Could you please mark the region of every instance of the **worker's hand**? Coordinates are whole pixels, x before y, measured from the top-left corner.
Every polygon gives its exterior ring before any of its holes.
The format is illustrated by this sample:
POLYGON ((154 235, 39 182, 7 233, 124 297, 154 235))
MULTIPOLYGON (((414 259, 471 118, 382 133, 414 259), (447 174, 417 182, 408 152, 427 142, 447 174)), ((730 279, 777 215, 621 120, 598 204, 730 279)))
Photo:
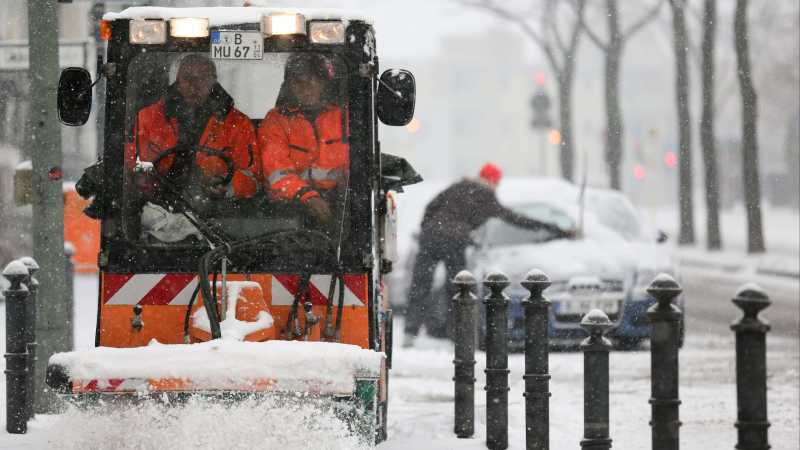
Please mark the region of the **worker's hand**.
POLYGON ((566 230, 561 230, 561 231, 563 238, 567 239, 572 240, 576 239, 578 237, 578 233, 576 229, 564 229, 566 230))
POLYGON ((323 223, 327 223, 331 220, 332 214, 328 202, 323 199, 319 197, 313 197, 306 202, 307 207, 308 206, 311 213, 317 220, 323 223))
POLYGON ((223 177, 210 177, 209 179, 203 180, 203 188, 207 195, 212 198, 221 198, 225 196, 227 192, 228 184, 223 183, 224 179, 223 177))

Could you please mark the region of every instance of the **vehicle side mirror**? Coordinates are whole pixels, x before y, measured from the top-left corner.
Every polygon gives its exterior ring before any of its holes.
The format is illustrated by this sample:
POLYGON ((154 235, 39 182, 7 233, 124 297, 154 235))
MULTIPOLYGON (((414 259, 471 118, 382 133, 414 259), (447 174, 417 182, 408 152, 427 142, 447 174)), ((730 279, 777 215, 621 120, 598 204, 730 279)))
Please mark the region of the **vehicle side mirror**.
POLYGON ((416 90, 414 77, 412 73, 406 70, 400 69, 391 69, 386 71, 380 76, 377 97, 377 113, 379 118, 384 124, 392 126, 403 126, 409 123, 414 116, 416 90))
POLYGON ((658 230, 657 238, 657 242, 660 243, 664 243, 668 241, 669 237, 667 233, 661 230, 658 230))
POLYGON ((385 153, 381 153, 381 170, 382 186, 386 191, 393 190, 399 193, 403 192, 403 187, 421 182, 423 179, 404 158, 385 153))
POLYGON ((86 69, 77 67, 70 67, 63 70, 60 77, 57 94, 57 103, 59 119, 63 124, 71 126, 79 126, 86 123, 90 115, 92 102, 92 85, 91 76, 86 69))

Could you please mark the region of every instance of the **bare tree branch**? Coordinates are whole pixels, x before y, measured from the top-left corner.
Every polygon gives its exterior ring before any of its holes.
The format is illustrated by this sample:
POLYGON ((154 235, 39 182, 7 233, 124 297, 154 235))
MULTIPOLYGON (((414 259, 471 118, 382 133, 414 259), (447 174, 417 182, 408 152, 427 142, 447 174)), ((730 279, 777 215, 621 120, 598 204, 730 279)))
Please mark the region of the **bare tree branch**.
POLYGON ((622 32, 622 38, 623 42, 642 29, 659 15, 661 8, 663 4, 663 0, 657 0, 656 4, 638 20, 633 23, 628 29, 622 32))
POLYGON ((583 30, 592 42, 599 48, 604 51, 608 51, 608 42, 602 40, 598 34, 588 26, 588 23, 583 19, 581 25, 583 30))
POLYGON ((553 70, 558 77, 562 70, 561 62, 555 53, 551 45, 523 18, 500 6, 494 0, 459 0, 463 5, 485 10, 505 20, 507 20, 517 25, 525 35, 538 45, 545 55, 553 70))

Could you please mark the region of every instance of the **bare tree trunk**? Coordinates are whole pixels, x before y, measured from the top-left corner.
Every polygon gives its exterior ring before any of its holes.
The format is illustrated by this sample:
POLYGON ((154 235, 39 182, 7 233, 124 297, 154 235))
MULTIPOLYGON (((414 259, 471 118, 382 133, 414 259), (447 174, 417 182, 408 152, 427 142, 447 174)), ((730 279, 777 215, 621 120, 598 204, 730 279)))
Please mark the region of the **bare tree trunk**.
POLYGON ((685 21, 685 0, 670 0, 673 18, 673 26, 676 72, 676 92, 679 138, 679 191, 680 215, 679 244, 684 245, 695 243, 692 193, 693 189, 691 151, 691 119, 689 107, 689 83, 687 54, 688 50, 688 38, 685 21))
POLYGON ((722 247, 719 218, 719 185, 717 171, 717 161, 715 141, 714 118, 714 80, 715 66, 714 62, 716 21, 716 0, 705 0, 703 20, 702 65, 702 113, 700 129, 705 176, 705 195, 707 211, 707 249, 716 251, 722 247))
POLYGON ((622 156, 624 152, 623 145, 623 121, 621 109, 619 103, 619 76, 620 64, 623 42, 620 30, 617 4, 617 0, 606 0, 609 38, 606 55, 605 78, 606 114, 607 120, 606 153, 611 189, 621 190, 621 170, 622 156))
POLYGON ((560 149, 560 161, 562 177, 569 181, 573 181, 574 173, 574 142, 572 126, 572 112, 571 108, 573 80, 574 76, 574 54, 570 58, 565 60, 562 75, 558 80, 559 102, 559 109, 561 140, 560 149))
POLYGON ((751 77, 747 23, 748 0, 737 0, 734 23, 734 36, 737 59, 738 78, 740 86, 742 105, 742 135, 744 192, 747 216, 748 232, 748 252, 753 253, 765 252, 765 245, 762 227, 757 136, 757 95, 751 77))

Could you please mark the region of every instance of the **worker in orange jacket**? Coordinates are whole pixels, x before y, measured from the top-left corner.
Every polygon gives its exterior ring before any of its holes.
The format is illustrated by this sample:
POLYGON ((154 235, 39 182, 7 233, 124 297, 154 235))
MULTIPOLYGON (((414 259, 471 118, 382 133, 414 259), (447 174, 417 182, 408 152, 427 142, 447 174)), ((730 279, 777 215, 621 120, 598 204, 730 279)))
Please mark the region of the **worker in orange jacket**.
POLYGON ((331 207, 337 187, 343 187, 346 183, 349 161, 348 133, 346 111, 339 100, 334 64, 324 55, 297 52, 289 57, 286 64, 284 79, 275 107, 267 113, 258 130, 258 144, 264 166, 264 176, 273 200, 298 203, 306 206, 313 217, 324 224, 331 220, 331 207))
MULTIPOLYGON (((203 55, 190 55, 183 58, 178 69, 176 81, 158 101, 140 110, 134 128, 133 140, 126 149, 127 165, 134 166, 138 161, 153 163, 158 174, 180 188, 194 187, 198 184, 211 198, 249 198, 257 193, 262 183, 260 154, 256 149, 255 130, 248 116, 236 109, 232 98, 217 81, 216 68, 213 62, 203 55)), ((158 195, 158 177, 140 177, 139 184, 142 190, 154 196, 158 195)))

